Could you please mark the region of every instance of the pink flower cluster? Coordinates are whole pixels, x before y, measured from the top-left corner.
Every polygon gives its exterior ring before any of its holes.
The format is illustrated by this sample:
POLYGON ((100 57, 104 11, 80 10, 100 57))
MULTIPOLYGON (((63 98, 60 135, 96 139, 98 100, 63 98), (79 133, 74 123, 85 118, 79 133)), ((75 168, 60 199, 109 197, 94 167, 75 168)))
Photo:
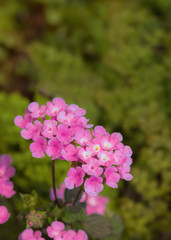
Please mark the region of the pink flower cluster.
MULTIPOLYGON (((15 192, 13 189, 14 185, 13 184, 9 179, 15 175, 15 171, 14 167, 11 167, 12 160, 10 156, 5 154, 0 156, 0 195, 4 197, 8 198, 12 197, 15 193, 15 192)), ((0 224, 2 224, 6 222, 10 217, 10 215, 6 207, 4 206, 0 206, 0 224)))
MULTIPOLYGON (((106 205, 109 201, 110 200, 106 197, 100 196, 92 196, 88 195, 85 193, 84 192, 80 201, 81 202, 86 202, 86 214, 89 215, 95 213, 102 215, 104 215, 106 207, 106 205)), ((56 193, 58 198, 63 200, 64 202, 64 192, 66 187, 64 183, 62 183, 59 189, 56 189, 56 193)), ((50 192, 50 197, 52 201, 55 201, 55 198, 53 189, 51 187, 50 192)))
POLYGON ((70 230, 66 231, 64 230, 65 226, 62 222, 56 221, 55 221, 50 225, 52 226, 47 227, 47 232, 48 236, 54 240, 88 240, 88 236, 87 235, 83 230, 79 230, 78 232, 73 231, 75 230, 70 230))
POLYGON ((46 153, 52 160, 57 159, 66 160, 73 163, 65 179, 65 184, 68 189, 73 189, 74 187, 78 187, 84 184, 84 188, 87 194, 93 196, 98 195, 103 189, 103 183, 104 183, 113 188, 117 188, 120 179, 124 179, 128 181, 133 178, 130 172, 130 166, 132 163, 132 151, 129 146, 125 146, 122 142, 122 135, 117 132, 110 134, 101 126, 97 126, 90 131, 92 126, 84 116, 86 111, 75 104, 67 105, 63 99, 59 98, 54 98, 51 102, 47 102, 47 106, 43 105, 39 106, 38 102, 33 102, 30 104, 25 112, 24 117, 18 115, 15 119, 15 124, 21 128, 21 134, 23 138, 32 140, 30 147, 33 157, 40 158, 44 157, 46 153))
MULTIPOLYGON (((53 239, 54 240, 88 240, 88 237, 86 233, 82 230, 78 230, 78 232, 73 231, 75 230, 70 230, 66 231, 64 230, 65 226, 62 222, 58 221, 54 221, 50 226, 48 226, 46 230, 47 232, 48 237, 53 239)), ((39 231, 35 231, 35 232, 30 228, 29 228, 25 230, 19 235, 18 240, 44 240, 46 239, 42 237, 42 233, 39 231)))
POLYGON ((39 231, 35 231, 35 232, 30 228, 29 228, 25 230, 19 235, 18 240, 46 240, 40 236, 42 236, 42 233, 39 231))

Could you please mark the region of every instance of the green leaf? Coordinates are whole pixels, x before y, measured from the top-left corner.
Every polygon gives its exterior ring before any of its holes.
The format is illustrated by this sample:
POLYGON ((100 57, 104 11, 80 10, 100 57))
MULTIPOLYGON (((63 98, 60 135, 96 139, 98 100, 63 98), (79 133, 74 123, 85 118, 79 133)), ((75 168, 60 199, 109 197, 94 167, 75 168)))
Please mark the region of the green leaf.
POLYGON ((86 209, 86 202, 80 202, 75 205, 81 208, 86 209))
POLYGON ((62 214, 62 220, 67 223, 72 223, 80 221, 84 221, 86 218, 85 211, 84 209, 77 206, 68 206, 64 208, 62 214))
POLYGON ((82 193, 79 194, 79 192, 81 191, 81 188, 79 187, 77 188, 75 188, 72 190, 66 188, 64 194, 66 204, 67 203, 73 203, 77 195, 80 194, 79 195, 77 201, 77 202, 81 199, 82 193))
POLYGON ((110 220, 104 216, 96 214, 92 214, 92 215, 87 216, 85 221, 83 223, 84 228, 87 233, 93 238, 103 239, 112 234, 113 230, 113 228, 112 224, 110 220))
POLYGON ((123 222, 121 218, 118 214, 116 214, 110 218, 111 221, 113 225, 113 232, 111 236, 107 238, 107 240, 111 240, 115 239, 116 240, 120 240, 121 238, 124 226, 123 222))

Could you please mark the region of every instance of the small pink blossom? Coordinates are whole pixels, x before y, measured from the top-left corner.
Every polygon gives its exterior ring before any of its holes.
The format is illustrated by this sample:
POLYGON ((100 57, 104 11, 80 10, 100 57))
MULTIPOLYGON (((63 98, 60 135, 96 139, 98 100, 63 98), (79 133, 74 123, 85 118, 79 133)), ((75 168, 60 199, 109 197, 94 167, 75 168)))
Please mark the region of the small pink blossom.
POLYGON ((45 138, 40 136, 39 137, 35 137, 34 140, 34 142, 30 144, 30 149, 32 153, 32 156, 36 158, 41 158, 45 156, 45 154, 47 146, 47 142, 45 138))
POLYGON ((71 144, 66 145, 63 149, 62 148, 61 154, 64 159, 68 161, 76 161, 78 159, 77 152, 78 151, 77 148, 73 147, 75 146, 71 144))
POLYGON ((91 176, 91 177, 86 179, 84 184, 84 188, 86 193, 91 196, 97 196, 103 189, 103 179, 100 177, 91 176))
POLYGON ((43 128, 42 135, 45 137, 49 138, 49 139, 53 137, 53 136, 57 134, 57 121, 55 120, 45 120, 43 124, 43 128))
POLYGON ((62 111, 58 114, 57 119, 58 121, 63 124, 67 124, 67 125, 71 126, 75 124, 77 120, 77 117, 72 113, 67 113, 66 111, 62 111))
POLYGON ((55 116, 53 117, 57 116, 57 114, 61 111, 65 109, 66 105, 65 101, 61 98, 59 97, 57 98, 55 98, 51 101, 53 102, 47 102, 47 115, 50 116, 55 116))
POLYGON ((76 115, 82 116, 86 114, 86 110, 82 108, 81 109, 78 105, 74 104, 72 104, 67 107, 67 111, 74 113, 76 115))
POLYGON ((26 139, 33 139, 38 136, 40 136, 40 135, 42 128, 42 124, 41 122, 37 120, 38 121, 33 122, 35 123, 33 124, 30 122, 26 124, 25 129, 22 129, 21 132, 21 136, 26 139))
POLYGON ((119 142, 119 140, 115 137, 109 136, 111 135, 107 133, 106 135, 105 133, 105 135, 101 137, 100 142, 101 147, 105 150, 111 150, 115 149, 117 145, 119 142))
POLYGON ((40 236, 42 236, 42 233, 39 231, 35 231, 35 232, 30 228, 29 228, 25 230, 19 235, 18 240, 46 240, 40 236))
POLYGON ((130 158, 132 155, 132 149, 128 146, 124 146, 121 151, 127 158, 130 158))
POLYGON ((89 146, 91 150, 94 154, 95 155, 97 155, 100 150, 101 152, 101 147, 99 141, 99 139, 95 139, 97 138, 93 139, 89 146))
POLYGON ((0 178, 3 178, 8 179, 14 176, 15 174, 15 168, 10 166, 12 162, 12 160, 10 156, 5 154, 4 154, 0 156, 0 178))
MULTIPOLYGON (((69 230, 68 233, 72 238, 72 240, 88 240, 88 237, 85 231, 81 230, 78 230, 78 232, 76 232, 73 230, 69 230)), ((68 240, 67 238, 66 240, 68 240)))
POLYGON ((117 132, 115 132, 111 134, 111 136, 117 138, 120 143, 123 139, 123 135, 122 137, 121 133, 117 132))
POLYGON ((53 137, 52 139, 48 141, 48 145, 46 151, 47 155, 53 158, 51 159, 53 160, 59 158, 61 155, 62 145, 61 143, 57 138, 53 137))
POLYGON ((86 202, 87 204, 86 210, 86 214, 89 215, 95 213, 102 215, 104 215, 106 207, 106 205, 109 201, 110 200, 106 197, 100 196, 89 196, 88 194, 86 202))
POLYGON ((106 129, 102 126, 97 126, 93 129, 95 130, 92 130, 93 136, 96 138, 100 138, 104 135, 106 134, 106 129))
POLYGON ((26 124, 32 121, 32 117, 30 113, 25 113, 24 115, 24 119, 21 115, 16 116, 14 120, 15 125, 21 128, 23 128, 27 125, 26 124))
POLYGON ((101 151, 97 154, 99 161, 99 163, 103 166, 109 166, 113 164, 113 151, 107 152, 109 151, 101 151))
POLYGON ((119 165, 123 163, 126 159, 126 158, 122 152, 118 150, 116 150, 113 155, 114 161, 113 163, 116 165, 119 165))
POLYGON ((34 118, 40 118, 45 116, 46 112, 46 107, 45 105, 41 105, 39 108, 39 104, 37 102, 33 102, 29 104, 28 109, 31 113, 31 116, 34 118))
POLYGON ((124 144, 120 142, 119 142, 116 147, 117 150, 120 150, 124 148, 124 144))
POLYGON ((114 166, 106 168, 105 172, 104 173, 104 174, 106 178, 106 184, 111 187, 113 188, 117 188, 118 187, 117 183, 118 183, 120 179, 120 175, 117 173, 115 172, 117 172, 117 168, 116 168, 114 166))
POLYGON ((90 130, 86 129, 88 130, 82 130, 76 133, 75 135, 75 139, 77 143, 83 146, 88 145, 88 144, 91 140, 92 138, 92 134, 91 136, 90 130))
POLYGON ((130 166, 126 164, 123 164, 117 167, 117 168, 119 172, 121 179, 124 179, 128 181, 132 180, 133 178, 132 174, 128 173, 130 172, 130 166))
POLYGON ((69 235, 68 231, 62 231, 59 235, 54 238, 54 240, 74 240, 70 234, 69 235))
POLYGON ((78 230, 78 231, 74 239, 75 240, 88 240, 88 237, 85 231, 81 230, 78 230))
POLYGON ((69 169, 67 176, 69 176, 65 178, 65 184, 68 189, 73 189, 75 184, 75 187, 80 187, 78 186, 82 185, 84 176, 85 176, 85 174, 82 168, 81 167, 77 167, 75 168, 70 168, 70 171, 69 169))
POLYGON ((83 128, 89 128, 93 127, 93 124, 87 124, 89 120, 90 119, 88 119, 84 117, 79 117, 76 122, 76 124, 75 122, 76 126, 79 126, 83 128))
POLYGON ((93 152, 90 148, 85 148, 87 149, 80 147, 79 152, 78 150, 78 155, 80 158, 82 160, 86 162, 94 155, 93 152))
POLYGON ((6 222, 7 222, 10 217, 10 215, 6 207, 4 206, 0 206, 0 224, 2 224, 6 222))
POLYGON ((13 190, 14 186, 12 182, 4 178, 0 178, 0 193, 1 195, 7 197, 5 198, 9 198, 13 196, 16 192, 13 190))
POLYGON ((57 239, 56 237, 60 236, 61 232, 64 230, 65 226, 62 222, 58 221, 53 221, 55 222, 52 222, 51 226, 48 226, 46 230, 49 237, 52 238, 57 239))
POLYGON ((98 177, 103 173, 103 170, 100 166, 99 168, 100 164, 99 161, 94 158, 91 158, 89 162, 87 164, 83 164, 82 167, 85 173, 89 174, 87 175, 92 175, 98 177))
POLYGON ((57 131, 57 136, 58 140, 64 144, 69 144, 73 139, 73 132, 71 128, 70 128, 65 124, 60 124, 59 126, 58 124, 57 131))

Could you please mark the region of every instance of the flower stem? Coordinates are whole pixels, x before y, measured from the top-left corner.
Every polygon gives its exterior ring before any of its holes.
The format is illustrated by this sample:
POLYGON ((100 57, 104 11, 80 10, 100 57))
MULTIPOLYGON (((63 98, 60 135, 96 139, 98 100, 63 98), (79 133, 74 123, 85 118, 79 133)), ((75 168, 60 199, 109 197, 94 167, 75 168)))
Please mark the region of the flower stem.
POLYGON ((58 201, 56 192, 55 177, 55 160, 52 160, 52 177, 53 189, 55 198, 55 202, 58 207, 61 208, 61 207, 58 201))
POLYGON ((80 188, 74 200, 72 205, 74 206, 78 200, 79 197, 82 192, 82 189, 80 188))

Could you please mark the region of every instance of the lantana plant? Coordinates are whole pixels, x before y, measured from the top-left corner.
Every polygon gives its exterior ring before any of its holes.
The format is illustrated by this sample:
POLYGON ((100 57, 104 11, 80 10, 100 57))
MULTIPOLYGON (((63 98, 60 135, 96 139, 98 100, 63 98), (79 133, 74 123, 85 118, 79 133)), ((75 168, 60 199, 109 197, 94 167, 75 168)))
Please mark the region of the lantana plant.
MULTIPOLYGON (((20 194, 26 212, 24 216, 26 224, 26 228, 18 237, 19 240, 39 240, 48 239, 61 240, 59 239, 68 240, 107 239, 114 239, 115 233, 115 228, 113 227, 112 220, 104 216, 106 205, 110 199, 98 195, 102 191, 105 184, 112 188, 118 188, 118 182, 122 179, 129 181, 133 178, 130 172, 130 166, 132 163, 132 151, 129 146, 125 146, 122 142, 123 138, 121 133, 116 132, 109 134, 103 126, 93 126, 85 116, 86 110, 74 104, 69 105, 61 98, 55 98, 51 101, 48 101, 46 105, 40 105, 36 102, 30 103, 23 116, 19 115, 15 118, 14 122, 21 130, 21 136, 30 141, 30 150, 34 158, 42 158, 46 155, 48 155, 52 164, 52 189, 50 189, 50 198, 52 202, 49 208, 39 210, 38 203, 38 194, 33 190, 31 194, 20 194), (64 180, 59 189, 56 188, 55 179, 55 161, 66 161, 70 164, 70 168, 64 180)), ((4 160, 4 154, 0 162, 0 195, 10 197, 14 194, 13 185, 8 179, 14 175, 14 167, 9 167, 11 160, 4 160)), ((8 220, 9 214, 4 206, 1 206, 0 219, 1 224, 8 220)), ((6 159, 11 159, 7 156, 6 159)))

